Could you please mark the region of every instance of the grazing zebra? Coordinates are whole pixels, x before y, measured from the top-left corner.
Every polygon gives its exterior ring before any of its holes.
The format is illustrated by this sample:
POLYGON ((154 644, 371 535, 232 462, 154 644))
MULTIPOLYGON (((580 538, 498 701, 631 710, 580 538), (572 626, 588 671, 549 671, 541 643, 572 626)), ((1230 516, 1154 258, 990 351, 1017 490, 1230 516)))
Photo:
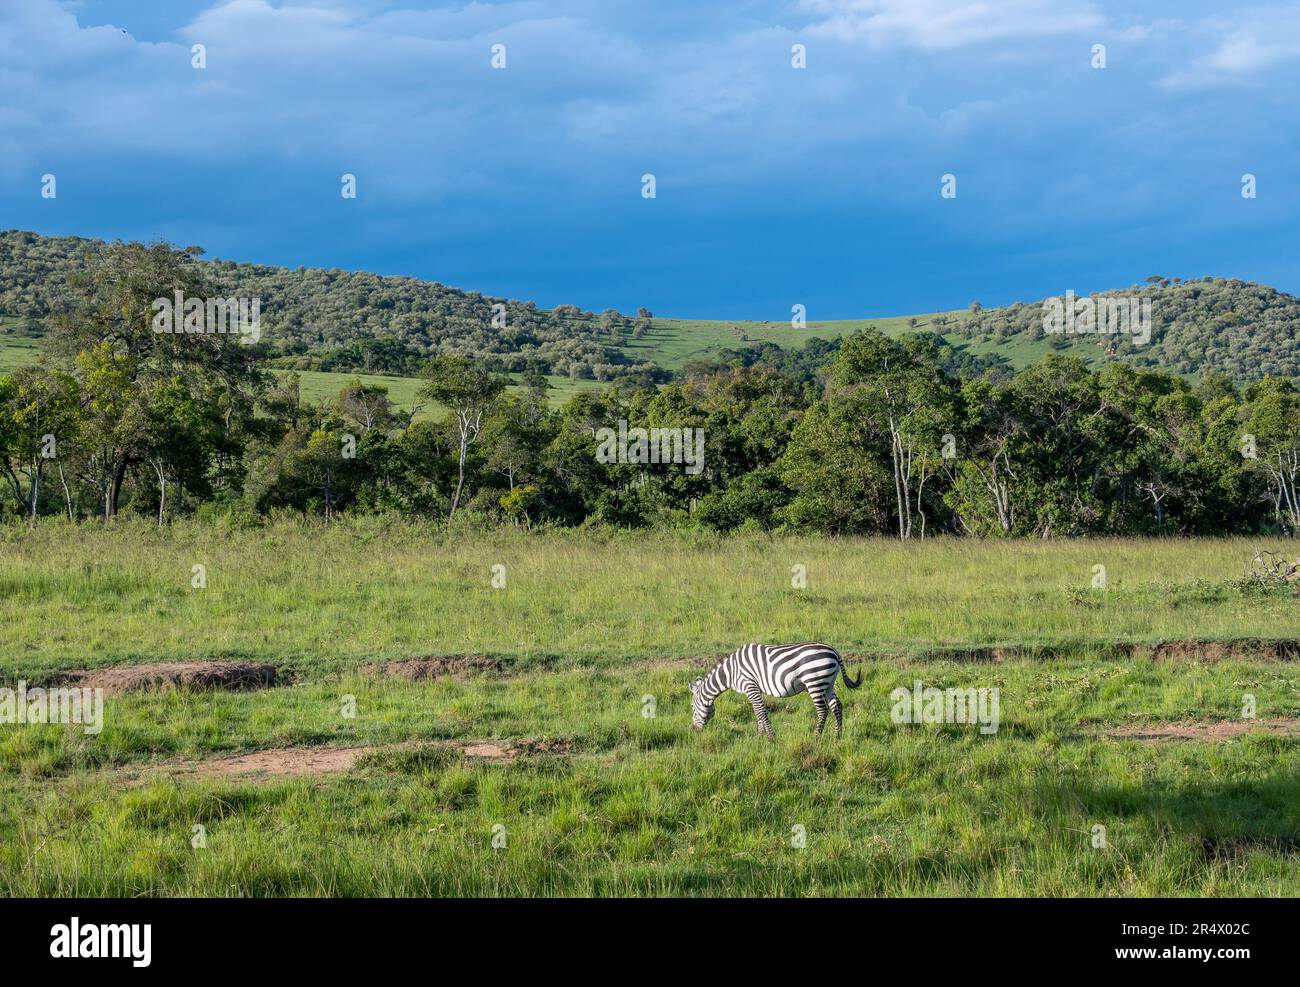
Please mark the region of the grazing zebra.
POLYGON ((834 691, 835 679, 842 672, 847 686, 854 690, 861 685, 861 673, 856 681, 850 680, 842 657, 833 649, 823 644, 810 643, 778 646, 755 644, 745 645, 722 660, 704 676, 691 684, 693 729, 701 730, 712 716, 717 696, 731 688, 750 699, 757 719, 759 732, 773 740, 773 733, 762 696, 788 697, 807 690, 817 712, 817 736, 823 732, 828 710, 834 714, 836 738, 842 734, 842 706, 834 691))

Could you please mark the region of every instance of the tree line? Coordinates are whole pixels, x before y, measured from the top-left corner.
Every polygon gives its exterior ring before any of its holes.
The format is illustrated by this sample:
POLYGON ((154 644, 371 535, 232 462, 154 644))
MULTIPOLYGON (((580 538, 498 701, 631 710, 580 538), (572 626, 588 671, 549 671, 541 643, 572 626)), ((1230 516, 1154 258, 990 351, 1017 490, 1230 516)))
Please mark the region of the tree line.
POLYGON ((799 353, 735 354, 692 366, 670 383, 622 381, 552 408, 542 367, 528 367, 514 383, 502 363, 455 353, 434 355, 418 365, 425 415, 395 407, 384 389, 353 381, 328 403, 305 402, 293 371, 266 369, 266 346, 219 334, 157 334, 150 329, 155 298, 204 297, 203 268, 167 245, 116 244, 80 278, 66 313, 51 320, 41 363, 0 376, 0 456, 9 493, 0 509, 9 517, 111 520, 124 513, 166 520, 191 513, 248 520, 285 510, 333 518, 343 512, 393 512, 458 524, 670 526, 924 537, 941 533, 979 537, 1300 532, 1300 391, 1288 378, 1266 377, 1243 387, 1209 372, 1195 381, 1114 361, 1095 371, 1077 357, 1053 353, 1023 370, 964 375, 953 350, 932 332, 892 338, 871 330, 799 353), (680 464, 599 460, 595 432, 621 422, 631 429, 703 429, 703 470, 688 473, 680 464))

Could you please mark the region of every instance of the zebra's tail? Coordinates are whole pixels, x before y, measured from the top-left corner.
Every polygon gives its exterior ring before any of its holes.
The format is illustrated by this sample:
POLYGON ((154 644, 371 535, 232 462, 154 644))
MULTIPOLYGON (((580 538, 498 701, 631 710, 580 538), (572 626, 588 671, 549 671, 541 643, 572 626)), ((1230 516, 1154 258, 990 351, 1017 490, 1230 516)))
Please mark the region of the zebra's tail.
POLYGON ((840 660, 840 667, 844 682, 849 689, 858 689, 862 683, 863 673, 860 671, 856 682, 849 677, 846 664, 841 655, 840 660))

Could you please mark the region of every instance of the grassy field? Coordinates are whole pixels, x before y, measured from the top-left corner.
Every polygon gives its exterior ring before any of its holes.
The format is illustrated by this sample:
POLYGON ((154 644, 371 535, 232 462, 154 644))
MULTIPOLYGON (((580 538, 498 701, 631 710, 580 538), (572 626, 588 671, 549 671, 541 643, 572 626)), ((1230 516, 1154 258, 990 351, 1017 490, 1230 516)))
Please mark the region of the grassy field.
MULTIPOLYGON (((400 410, 409 411, 418 408, 416 419, 424 419, 435 415, 442 409, 434 403, 419 400, 417 393, 423 382, 417 379, 396 376, 312 371, 299 371, 301 396, 306 400, 316 403, 327 402, 337 398, 340 391, 354 380, 359 379, 368 386, 380 386, 386 388, 393 405, 400 410)), ((566 377, 548 376, 550 387, 548 398, 552 406, 562 405, 579 391, 597 389, 604 385, 594 380, 572 380, 566 377)), ((516 385, 509 390, 517 390, 523 385, 516 385)))
POLYGON ((174 691, 109 695, 100 735, 72 726, 0 726, 0 894, 431 894, 1300 895, 1299 666, 1227 646, 1222 659, 1116 657, 1117 644, 1296 637, 1298 600, 1289 592, 1250 591, 1239 579, 1257 543, 1241 541, 934 542, 905 546, 881 540, 729 539, 584 533, 470 535, 372 519, 332 527, 280 524, 264 530, 222 532, 196 525, 5 529, 0 544, 0 685, 42 681, 58 670, 185 659, 258 659, 278 666, 281 683, 259 691, 174 691), (687 683, 700 667, 744 641, 816 638, 857 656, 863 687, 845 690, 845 739, 814 739, 807 697, 773 701, 776 744, 757 739, 747 702, 725 695, 705 732, 690 731, 687 683), (921 679, 927 686, 999 689, 1002 722, 993 736, 967 725, 909 726, 892 722, 890 691, 921 679), (364 748, 347 769, 258 778, 218 771, 234 753, 297 758, 364 748), (370 661, 433 655, 487 655, 495 670, 416 681, 361 673, 370 661), (1039 645, 1035 660, 964 661, 934 648, 1039 645), (1188 739, 1150 740, 1132 734, 1175 722, 1207 730, 1188 739), (1256 702, 1257 729, 1236 736, 1242 713, 1246 694, 1256 702), (511 756, 474 756, 462 748, 488 742, 511 756), (807 588, 791 588, 791 566, 807 566, 807 588), (193 565, 206 565, 207 588, 190 588, 193 565), (1106 566, 1107 589, 1092 589, 1093 565, 1106 566), (506 587, 491 588, 492 565, 505 565, 506 587))
MULTIPOLYGON (((299 371, 301 394, 304 399, 316 403, 333 400, 345 386, 358 378, 368 386, 381 386, 387 388, 390 399, 398 409, 405 411, 421 406, 416 418, 428 418, 439 410, 436 405, 417 401, 417 392, 422 382, 417 379, 389 375, 341 373, 314 371, 299 371)), ((40 353, 40 339, 3 333, 4 320, 0 318, 0 373, 35 364, 40 353)), ((552 376, 547 378, 552 388, 548 393, 551 403, 556 406, 563 404, 578 391, 601 388, 600 382, 552 376)), ((273 371, 281 375, 286 371, 273 371)))
POLYGON ((30 533, 11 527, 0 550, 0 668, 36 673, 86 665, 169 659, 257 656, 299 668, 344 668, 355 661, 423 654, 486 654, 526 661, 560 658, 604 662, 716 654, 747 640, 823 639, 851 652, 919 652, 940 646, 1044 645, 1088 657, 1106 644, 1192 638, 1219 639, 1297 637, 1297 607, 1291 597, 1246 595, 1234 586, 1258 546, 1295 554, 1283 541, 1127 539, 1005 543, 942 539, 904 545, 888 540, 564 533, 531 537, 510 532, 450 536, 436 527, 359 518, 328 527, 304 523, 236 533, 190 523, 161 532, 146 523, 104 531, 88 524, 70 533, 55 521, 30 533), (205 566, 207 589, 191 590, 192 566, 205 566), (1106 567, 1106 591, 1090 588, 1095 565, 1106 567), (791 588, 792 566, 805 566, 807 588, 791 588), (494 565, 505 566, 506 588, 491 586, 494 565))
MULTIPOLYGON (((933 315, 944 315, 949 323, 964 321, 969 314, 965 309, 945 312, 851 320, 811 321, 797 330, 787 321, 740 321, 655 318, 645 338, 625 340, 620 347, 631 359, 651 360, 668 369, 677 370, 690 360, 706 358, 724 349, 736 349, 748 343, 773 342, 786 349, 799 348, 814 338, 831 340, 871 327, 895 338, 910 332, 934 331, 933 315)), ((1048 340, 1017 339, 1009 341, 972 340, 952 331, 943 336, 951 343, 976 354, 995 353, 1004 356, 1016 370, 1026 366, 1054 351, 1048 340)), ((1067 351, 1090 362, 1102 359, 1094 341, 1084 337, 1058 337, 1068 344, 1067 351)))
MULTIPOLYGON (((40 339, 30 337, 4 334, 0 333, 0 373, 5 372, 35 363, 39 354, 40 339)), ((4 329, 4 320, 0 320, 0 330, 4 329)))
MULTIPOLYGON (((633 361, 651 360, 668 369, 677 370, 690 360, 709 357, 726 348, 737 348, 747 341, 772 341, 787 349, 798 348, 812 338, 835 339, 870 326, 894 336, 933 328, 929 315, 893 316, 876 319, 809 322, 799 330, 784 322, 728 321, 656 318, 644 339, 627 339, 618 347, 633 361), (908 325, 914 317, 916 326, 908 325)), ((313 401, 329 400, 358 375, 367 385, 387 387, 394 404, 405 411, 415 406, 419 380, 397 376, 305 371, 300 372, 303 397, 313 401)), ((1047 340, 973 341, 954 333, 946 333, 946 339, 975 353, 998 353, 1019 370, 1054 350, 1047 340)), ((34 363, 39 353, 39 340, 4 331, 16 327, 17 320, 0 318, 0 372, 34 363)), ((561 405, 577 392, 602 387, 599 381, 549 377, 551 403, 561 405)), ((1093 341, 1085 337, 1061 337, 1069 343, 1068 351, 1093 363, 1101 358, 1093 341)), ((950 320, 961 320, 969 313, 962 310, 944 313, 950 320)), ((419 417, 426 417, 436 409, 424 408, 419 417)))

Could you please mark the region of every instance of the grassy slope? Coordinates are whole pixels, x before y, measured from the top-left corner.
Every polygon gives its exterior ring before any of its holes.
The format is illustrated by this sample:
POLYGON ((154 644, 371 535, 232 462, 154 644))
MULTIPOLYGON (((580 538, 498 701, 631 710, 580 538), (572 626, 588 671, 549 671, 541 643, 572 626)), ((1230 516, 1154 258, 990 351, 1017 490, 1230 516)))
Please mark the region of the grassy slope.
MULTIPOLYGON (((835 339, 871 326, 891 336, 920 331, 933 331, 930 313, 913 316, 892 316, 873 319, 810 322, 799 330, 784 322, 689 320, 655 318, 651 329, 643 339, 630 339, 620 348, 635 360, 651 360, 668 369, 677 369, 690 360, 707 357, 722 349, 738 348, 748 342, 773 342, 787 349, 799 348, 812 338, 835 339), (916 326, 908 325, 911 318, 916 318, 916 326)), ((1028 365, 1053 350, 1048 341, 1016 340, 1008 343, 974 342, 956 333, 945 333, 949 342, 970 348, 973 353, 993 352, 1003 354, 1016 369, 1028 365)), ((1070 351, 1092 362, 1100 358, 1095 341, 1069 337, 1070 351)), ((963 310, 942 313, 949 321, 962 320, 969 314, 963 310)))
MULTIPOLYGON (((872 326, 892 336, 931 329, 930 314, 916 315, 917 325, 909 326, 910 316, 894 316, 875 319, 810 322, 799 330, 784 322, 654 319, 652 327, 644 339, 627 339, 619 348, 633 361, 649 360, 674 371, 690 360, 704 358, 724 349, 742 346, 742 333, 752 342, 772 341, 786 349, 800 347, 812 338, 833 339, 872 326)), ((973 353, 994 352, 1005 356, 1016 369, 1026 366, 1053 350, 1046 340, 1018 340, 1001 344, 983 341, 973 342, 952 332, 945 337, 956 345, 968 347, 973 353)), ((16 326, 17 320, 0 317, 0 372, 36 361, 39 341, 23 336, 5 334, 6 327, 16 326)), ((303 396, 315 401, 334 397, 356 374, 302 371, 303 396)), ((418 383, 411 379, 384 375, 359 375, 366 383, 387 386, 394 402, 403 409, 412 408, 418 383)), ((552 402, 561 404, 578 391, 601 387, 597 381, 550 377, 552 402)), ((1094 363, 1101 358, 1094 341, 1070 338, 1070 351, 1094 363)), ((967 312, 961 310, 944 313, 951 320, 964 318, 967 312)))
POLYGON ((6 321, 16 321, 0 319, 0 372, 5 372, 35 363, 39 353, 40 340, 29 337, 3 334, 6 327, 6 321))
POLYGON ((747 703, 727 695, 703 735, 688 730, 686 683, 698 662, 664 662, 665 655, 717 655, 746 639, 824 638, 850 651, 885 647, 907 652, 927 642, 1062 641, 1295 634, 1295 597, 1243 595, 1233 584, 1254 546, 1239 541, 983 543, 735 539, 723 542, 649 536, 605 542, 585 534, 437 538, 426 529, 375 522, 347 528, 286 527, 225 535, 182 524, 166 534, 126 523, 113 530, 8 529, 0 560, 0 681, 84 664, 242 653, 286 665, 291 685, 257 692, 140 694, 107 699, 104 732, 93 739, 74 727, 0 727, 0 894, 1087 894, 1154 895, 1300 894, 1294 847, 1300 821, 1297 739, 1252 735, 1225 743, 1113 741, 1098 734, 1133 723, 1240 717, 1243 694, 1255 695, 1260 719, 1300 712, 1300 667, 1293 663, 1105 661, 1076 648, 1038 663, 960 664, 904 655, 862 663, 863 688, 845 691, 846 738, 815 742, 807 697, 775 702, 776 745, 755 739, 747 703), (488 765, 439 748, 390 749, 345 775, 262 784, 150 776, 156 762, 291 745, 361 745, 487 739, 563 739, 572 752, 488 765), (1000 731, 895 726, 888 693, 919 678, 928 685, 1001 689, 1000 731), (357 675, 366 657, 494 651, 519 659, 513 674, 409 683, 357 675), (1109 590, 1088 590, 1094 563, 1108 566, 1109 590), (208 589, 189 589, 190 565, 208 565, 208 589), (508 588, 489 588, 490 564, 507 564, 508 588), (808 565, 808 589, 789 588, 789 567, 808 565), (206 827, 207 848, 190 847, 194 825, 206 827), (1095 825, 1106 826, 1106 848, 1092 847, 1095 825), (806 847, 791 846, 794 825, 806 828, 806 847), (506 847, 490 845, 496 825, 506 827, 506 847), (347 695, 356 697, 356 718, 341 715, 347 695))
MULTIPOLYGON (((418 404, 422 405, 417 418, 428 418, 437 407, 427 402, 417 402, 417 392, 422 383, 419 379, 382 375, 340 373, 313 371, 299 371, 301 394, 305 400, 316 402, 327 401, 337 397, 341 389, 357 378, 369 386, 381 386, 387 388, 390 400, 401 410, 409 411, 418 404)), ((566 402, 575 394, 582 390, 596 389, 602 385, 595 381, 573 381, 568 378, 551 376, 547 378, 552 389, 547 393, 552 406, 558 406, 566 402)))
MULTIPOLYGON (((382 386, 387 388, 394 405, 403 410, 409 410, 416 405, 416 393, 421 384, 418 379, 381 375, 299 371, 302 398, 314 402, 326 401, 335 398, 343 387, 358 377, 369 386, 382 386)), ((22 336, 0 334, 0 373, 36 363, 40 350, 40 340, 22 336)), ((548 377, 553 389, 549 393, 552 404, 561 405, 580 390, 597 388, 602 385, 595 381, 576 381, 561 377, 548 377)), ((435 408, 426 403, 418 417, 427 417, 435 408)))
MULTIPOLYGON (((810 322, 799 330, 787 324, 745 321, 687 320, 656 318, 644 339, 627 339, 619 348, 635 362, 649 360, 667 369, 677 370, 689 361, 716 355, 720 350, 738 348, 746 342, 773 342, 787 349, 799 348, 813 338, 833 340, 871 326, 891 336, 932 329, 928 315, 920 315, 915 326, 908 325, 910 316, 885 317, 880 319, 810 322)), ((1054 350, 1047 341, 1019 339, 1004 343, 972 341, 955 333, 946 333, 947 341, 976 353, 996 353, 1004 356, 1016 370, 1032 363, 1054 350)), ((334 396, 355 374, 303 372, 303 395, 315 400, 334 396)), ((363 380, 389 386, 390 394, 402 408, 411 408, 417 383, 407 378, 361 375, 363 380)), ((552 403, 561 404, 579 390, 600 388, 600 382, 550 376, 552 403)), ((1093 340, 1070 338, 1068 351, 1093 363, 1102 358, 1093 340)), ((964 317, 965 311, 946 312, 950 319, 964 317)), ((0 355, 5 341, 0 336, 0 355)))

